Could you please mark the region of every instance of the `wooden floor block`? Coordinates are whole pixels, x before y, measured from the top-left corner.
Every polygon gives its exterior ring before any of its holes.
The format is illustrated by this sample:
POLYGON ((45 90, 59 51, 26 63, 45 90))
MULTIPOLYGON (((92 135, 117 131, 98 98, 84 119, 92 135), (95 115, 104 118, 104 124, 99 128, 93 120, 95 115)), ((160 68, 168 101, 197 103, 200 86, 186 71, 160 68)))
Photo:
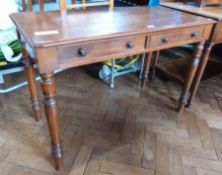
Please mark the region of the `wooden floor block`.
POLYGON ((107 161, 103 161, 101 165, 100 172, 103 174, 121 175, 133 175, 137 174, 144 175, 154 175, 154 173, 153 171, 142 168, 130 166, 123 164, 107 161))

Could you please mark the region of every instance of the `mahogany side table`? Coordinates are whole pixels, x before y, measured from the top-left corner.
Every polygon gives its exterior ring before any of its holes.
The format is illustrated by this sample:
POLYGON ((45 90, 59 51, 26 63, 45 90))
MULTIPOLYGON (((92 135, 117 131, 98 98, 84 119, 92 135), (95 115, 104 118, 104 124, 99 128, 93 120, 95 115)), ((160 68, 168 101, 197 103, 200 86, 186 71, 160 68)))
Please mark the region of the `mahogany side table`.
MULTIPOLYGON (((209 37, 212 26, 215 22, 212 20, 207 20, 204 18, 159 6, 157 7, 122 7, 110 9, 100 9, 96 10, 90 9, 82 11, 69 11, 41 12, 37 13, 29 12, 12 14, 11 18, 17 27, 20 34, 34 51, 34 61, 37 65, 37 69, 42 79, 41 83, 44 96, 44 104, 51 140, 52 155, 55 161, 56 169, 62 168, 62 164, 63 154, 60 133, 59 115, 56 97, 56 90, 54 72, 59 69, 66 69, 83 65, 99 62, 110 59, 159 50, 192 43, 196 43, 196 47, 187 76, 187 82, 181 94, 181 101, 180 108, 184 106, 184 97, 189 91, 198 67, 199 62, 205 42, 209 37)), ((25 47, 23 51, 25 63, 29 63, 30 57, 25 47)), ((33 81, 33 71, 27 71, 29 83, 33 81)), ((33 70, 32 64, 25 64, 25 70, 33 70)), ((36 87, 32 86, 31 91, 35 91, 36 87)))

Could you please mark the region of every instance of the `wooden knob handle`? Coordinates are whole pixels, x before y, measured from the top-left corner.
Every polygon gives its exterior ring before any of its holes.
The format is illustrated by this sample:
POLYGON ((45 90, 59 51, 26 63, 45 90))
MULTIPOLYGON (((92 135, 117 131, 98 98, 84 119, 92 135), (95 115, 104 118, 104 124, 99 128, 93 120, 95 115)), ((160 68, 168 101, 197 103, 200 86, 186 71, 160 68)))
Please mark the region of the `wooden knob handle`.
POLYGON ((79 48, 77 52, 79 56, 84 57, 87 55, 87 51, 83 48, 79 48))
POLYGON ((129 42, 126 44, 127 48, 132 49, 134 46, 133 42, 129 42))
POLYGON ((169 39, 167 38, 163 38, 161 42, 164 44, 168 43, 169 39))
POLYGON ((191 38, 194 38, 198 35, 194 32, 192 33, 191 34, 191 38))

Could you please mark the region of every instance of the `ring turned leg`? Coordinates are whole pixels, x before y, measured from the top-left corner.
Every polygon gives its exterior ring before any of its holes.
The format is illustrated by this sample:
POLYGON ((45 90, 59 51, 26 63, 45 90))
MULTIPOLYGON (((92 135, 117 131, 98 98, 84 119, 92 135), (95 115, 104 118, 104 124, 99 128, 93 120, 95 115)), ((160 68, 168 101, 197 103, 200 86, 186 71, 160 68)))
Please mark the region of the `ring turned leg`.
POLYGON ((201 57, 204 46, 204 42, 200 42, 197 46, 194 52, 194 57, 190 66, 188 69, 187 75, 185 81, 184 87, 179 100, 178 111, 181 112, 183 110, 185 105, 187 105, 189 93, 191 85, 193 82, 199 64, 200 58, 201 57))
POLYGON ((23 56, 23 60, 24 70, 25 76, 27 80, 30 93, 31 97, 32 108, 33 110, 36 121, 39 121, 40 119, 41 112, 40 109, 39 101, 38 97, 38 93, 36 85, 35 75, 35 71, 33 67, 33 64, 25 48, 22 48, 21 51, 23 56))
POLYGON ((150 72, 150 81, 154 80, 156 71, 156 68, 158 61, 160 51, 156 51, 154 52, 154 56, 153 60, 154 60, 152 68, 152 72, 150 72))
POLYGON ((207 45, 209 46, 206 46, 203 52, 201 62, 200 60, 200 64, 197 72, 197 77, 196 75, 194 83, 192 85, 191 90, 191 94, 188 101, 187 107, 189 107, 190 106, 192 101, 195 96, 200 83, 202 77, 206 66, 209 59, 209 57, 212 47, 212 45, 207 45))
POLYGON ((53 75, 53 73, 48 73, 50 74, 43 74, 41 75, 42 81, 41 83, 44 96, 44 105, 50 134, 52 147, 52 155, 55 161, 55 166, 57 170, 60 170, 62 166, 63 156, 63 151, 60 138, 60 131, 59 116, 56 99, 56 92, 55 81, 53 75))
POLYGON ((143 72, 141 84, 142 89, 145 85, 147 81, 149 72, 150 66, 152 55, 152 53, 146 53, 144 64, 143 72))

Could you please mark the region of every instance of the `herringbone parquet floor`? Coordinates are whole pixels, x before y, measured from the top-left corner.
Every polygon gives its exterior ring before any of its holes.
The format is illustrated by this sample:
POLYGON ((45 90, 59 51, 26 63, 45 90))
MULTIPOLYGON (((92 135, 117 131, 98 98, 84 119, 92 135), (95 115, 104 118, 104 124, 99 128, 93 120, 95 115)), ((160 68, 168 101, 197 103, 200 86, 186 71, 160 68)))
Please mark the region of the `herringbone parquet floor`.
MULTIPOLYGON (((24 88, 9 94, 0 96, 1 101, 0 132, 0 175, 51 175, 55 174, 68 175, 180 175, 222 175, 222 76, 218 76, 202 83, 197 96, 191 109, 186 110, 183 114, 179 115, 175 112, 176 102, 181 87, 171 81, 158 79, 144 90, 140 90, 138 79, 133 75, 129 75, 116 79, 116 88, 112 90, 100 81, 90 76, 81 68, 64 71, 57 75, 58 101, 60 106, 61 122, 64 150, 64 169, 60 172, 55 172, 50 154, 48 131, 44 114, 39 124, 33 120, 32 113, 29 102, 28 88, 24 88)), ((20 76, 14 79, 18 80, 20 76)))

